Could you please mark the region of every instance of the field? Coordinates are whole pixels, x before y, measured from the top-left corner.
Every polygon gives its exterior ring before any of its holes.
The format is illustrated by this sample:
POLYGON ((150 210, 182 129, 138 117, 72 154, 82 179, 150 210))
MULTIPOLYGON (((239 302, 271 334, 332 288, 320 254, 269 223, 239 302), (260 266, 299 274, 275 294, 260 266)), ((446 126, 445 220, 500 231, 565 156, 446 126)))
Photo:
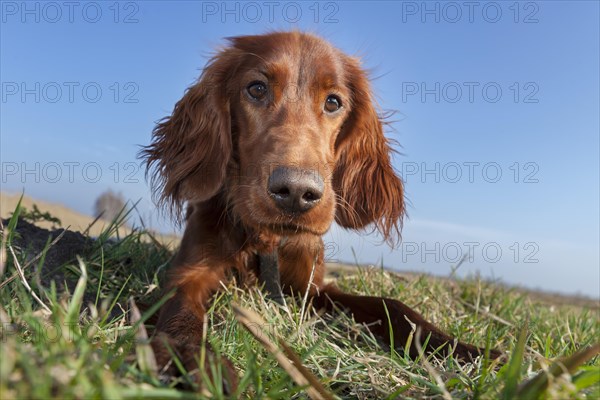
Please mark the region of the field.
MULTIPOLYGON (((452 358, 421 357, 413 361, 402 354, 403 343, 396 349, 384 349, 365 327, 357 324, 348 315, 324 316, 311 308, 302 295, 287 299, 284 307, 267 300, 259 289, 243 290, 229 283, 216 298, 206 323, 206 343, 233 361, 240 378, 239 389, 231 398, 333 398, 354 399, 409 398, 474 398, 478 399, 549 398, 600 398, 600 310, 598 301, 555 296, 512 288, 474 278, 466 280, 442 279, 416 274, 396 274, 379 267, 335 267, 329 277, 344 289, 356 293, 397 298, 418 310, 427 318, 462 340, 505 352, 502 360, 492 362, 485 357, 462 366, 452 358), (250 322, 239 316, 250 315, 250 322)), ((168 265, 173 246, 149 232, 129 229, 124 231, 119 220, 92 234, 59 230, 43 231, 29 223, 45 223, 48 228, 59 228, 48 219, 55 215, 65 224, 54 208, 45 217, 31 214, 32 203, 13 206, 14 217, 3 221, 0 272, 0 317, 1 323, 0 398, 90 398, 107 399, 152 398, 169 399, 198 398, 226 398, 220 386, 204 374, 203 384, 194 393, 175 389, 180 382, 165 380, 155 368, 148 340, 153 326, 146 322, 161 304, 160 279, 168 265)), ((220 370, 217 364, 210 375, 218 378, 220 370)), ((7 203, 3 201, 2 216, 6 218, 7 203)))

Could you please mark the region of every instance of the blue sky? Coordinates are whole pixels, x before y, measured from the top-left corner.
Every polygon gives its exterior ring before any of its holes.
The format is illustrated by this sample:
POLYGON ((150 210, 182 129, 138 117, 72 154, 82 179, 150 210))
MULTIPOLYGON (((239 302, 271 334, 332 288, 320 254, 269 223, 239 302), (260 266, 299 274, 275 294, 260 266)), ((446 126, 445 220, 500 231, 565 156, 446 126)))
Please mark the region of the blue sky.
POLYGON ((97 195, 111 187, 130 199, 139 200, 142 217, 162 230, 172 229, 156 215, 136 154, 140 146, 148 143, 155 120, 167 115, 223 37, 294 28, 305 29, 320 34, 345 51, 362 56, 366 66, 373 69, 374 87, 383 108, 397 110, 393 131, 388 134, 403 146, 394 162, 404 179, 410 204, 401 247, 393 251, 381 245, 376 237, 351 234, 334 227, 327 237, 331 259, 383 264, 395 268, 447 275, 461 254, 471 255, 458 271, 461 276, 477 272, 513 284, 600 297, 599 225, 599 69, 599 3, 595 1, 477 2, 219 2, 182 1, 92 2, 1 2, 0 75, 1 86, 1 189, 64 204, 88 214, 97 195))

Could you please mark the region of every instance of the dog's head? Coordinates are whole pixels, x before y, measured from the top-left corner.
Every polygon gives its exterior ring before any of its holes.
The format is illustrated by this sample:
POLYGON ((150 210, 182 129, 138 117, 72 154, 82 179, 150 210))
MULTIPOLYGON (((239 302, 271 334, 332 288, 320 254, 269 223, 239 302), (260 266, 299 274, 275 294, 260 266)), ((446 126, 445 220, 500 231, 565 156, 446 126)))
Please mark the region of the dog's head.
POLYGON ((383 123, 376 110, 368 79, 358 59, 346 55, 322 39, 312 35, 298 32, 277 32, 264 35, 236 37, 208 63, 198 82, 189 88, 170 116, 160 121, 153 133, 153 143, 141 152, 152 175, 153 188, 164 202, 180 211, 184 202, 205 201, 223 192, 232 211, 244 224, 287 235, 300 232, 324 234, 334 219, 345 228, 360 229, 372 223, 389 242, 398 237, 404 209, 402 182, 394 172, 390 162, 391 147, 383 132, 383 123))

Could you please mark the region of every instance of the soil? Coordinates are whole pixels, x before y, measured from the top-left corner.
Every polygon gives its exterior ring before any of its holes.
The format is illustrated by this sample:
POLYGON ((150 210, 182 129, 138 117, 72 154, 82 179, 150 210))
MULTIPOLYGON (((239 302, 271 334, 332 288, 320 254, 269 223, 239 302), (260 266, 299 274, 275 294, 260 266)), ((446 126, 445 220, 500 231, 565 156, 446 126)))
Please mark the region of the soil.
MULTIPOLYGON (((16 252, 22 255, 21 260, 26 260, 22 266, 31 265, 27 268, 38 268, 42 254, 47 245, 60 237, 58 241, 47 249, 39 274, 42 286, 49 287, 51 280, 55 282, 59 291, 63 291, 65 282, 69 290, 73 290, 76 281, 66 279, 63 266, 68 263, 76 262, 76 256, 84 257, 91 251, 94 240, 78 232, 63 229, 47 230, 20 219, 18 223, 11 243, 16 252)), ((2 219, 2 227, 8 226, 8 220, 2 219)))

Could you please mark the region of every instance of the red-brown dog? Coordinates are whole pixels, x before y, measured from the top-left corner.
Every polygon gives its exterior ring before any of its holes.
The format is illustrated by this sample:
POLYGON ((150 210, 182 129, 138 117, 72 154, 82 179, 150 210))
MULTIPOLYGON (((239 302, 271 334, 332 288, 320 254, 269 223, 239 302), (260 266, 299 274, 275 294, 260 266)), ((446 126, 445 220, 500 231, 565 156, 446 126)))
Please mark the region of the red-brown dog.
MULTIPOLYGON (((167 289, 175 289, 175 295, 160 310, 154 347, 159 363, 164 366, 171 357, 164 344, 171 346, 188 370, 198 369, 197 356, 202 334, 202 323, 209 301, 231 269, 257 274, 262 260, 274 259, 279 267, 282 289, 287 292, 303 293, 308 289, 314 305, 332 311, 335 304, 351 313, 357 322, 370 324, 370 329, 384 341, 390 343, 390 327, 394 343, 403 347, 412 331, 411 322, 421 329, 423 339, 430 335, 426 352, 441 347, 448 353, 456 342, 400 301, 342 293, 334 285, 324 285, 323 235, 334 220, 344 228, 359 230, 371 225, 390 243, 397 242, 404 212, 402 180, 395 174, 390 161, 391 146, 384 135, 382 119, 378 116, 367 77, 358 59, 348 56, 316 36, 298 32, 279 32, 264 35, 236 37, 208 63, 198 82, 188 89, 170 116, 161 121, 153 132, 153 143, 143 151, 155 193, 179 215, 187 203, 186 230, 178 253, 169 272, 167 289)), ((453 354, 465 360, 480 355, 482 350, 458 341, 453 354)), ((223 360, 233 382, 235 374, 229 362, 223 360)), ((418 355, 414 343, 410 348, 410 356, 418 355)))

